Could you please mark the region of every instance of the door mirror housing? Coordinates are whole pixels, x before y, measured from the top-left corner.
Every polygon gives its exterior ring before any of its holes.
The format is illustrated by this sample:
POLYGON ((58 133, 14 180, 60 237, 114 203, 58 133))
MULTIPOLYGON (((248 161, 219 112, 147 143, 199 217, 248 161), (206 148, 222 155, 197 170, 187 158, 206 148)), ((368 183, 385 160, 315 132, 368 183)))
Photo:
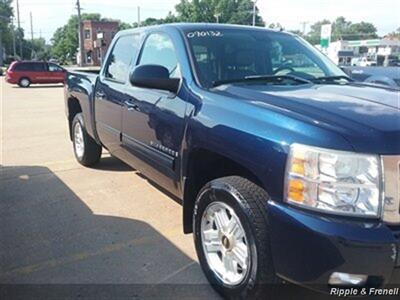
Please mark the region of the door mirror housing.
POLYGON ((134 86, 146 88, 156 89, 169 91, 173 93, 177 93, 179 88, 180 83, 180 79, 176 78, 170 78, 168 69, 160 65, 142 65, 136 67, 133 71, 130 76, 130 83, 134 86))

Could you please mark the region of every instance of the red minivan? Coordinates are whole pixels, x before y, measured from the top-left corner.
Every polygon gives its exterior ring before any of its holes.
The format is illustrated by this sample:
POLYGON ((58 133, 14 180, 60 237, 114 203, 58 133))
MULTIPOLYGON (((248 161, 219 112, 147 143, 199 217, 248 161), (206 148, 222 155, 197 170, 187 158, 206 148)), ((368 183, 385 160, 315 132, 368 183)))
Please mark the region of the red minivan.
POLYGON ((21 87, 28 87, 32 84, 42 84, 59 83, 63 83, 65 78, 66 73, 65 69, 53 63, 42 62, 28 61, 14 61, 6 71, 6 82, 13 84, 17 84, 21 87))

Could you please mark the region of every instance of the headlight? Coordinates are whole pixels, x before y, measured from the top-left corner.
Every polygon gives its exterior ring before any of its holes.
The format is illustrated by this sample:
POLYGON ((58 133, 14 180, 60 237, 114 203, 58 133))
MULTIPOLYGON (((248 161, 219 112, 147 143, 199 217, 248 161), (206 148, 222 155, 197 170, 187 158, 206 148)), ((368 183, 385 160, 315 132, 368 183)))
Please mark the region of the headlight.
POLYGON ((335 214, 368 217, 380 217, 382 203, 380 189, 381 179, 381 171, 380 160, 378 156, 339 151, 324 149, 296 144, 292 144, 287 163, 285 189, 286 189, 285 198, 287 202, 307 208, 335 214))

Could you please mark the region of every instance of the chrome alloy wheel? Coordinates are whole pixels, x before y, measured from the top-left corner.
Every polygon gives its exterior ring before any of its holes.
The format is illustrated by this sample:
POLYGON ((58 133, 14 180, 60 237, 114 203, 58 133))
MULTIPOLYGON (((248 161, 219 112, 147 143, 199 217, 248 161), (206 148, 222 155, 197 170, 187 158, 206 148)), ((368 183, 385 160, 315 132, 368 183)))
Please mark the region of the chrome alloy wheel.
POLYGON ((83 158, 85 148, 84 147, 84 142, 82 124, 81 126, 80 122, 76 122, 74 129, 74 144, 75 152, 78 158, 81 159, 83 158))
POLYGON ((249 270, 250 256, 250 252, 245 232, 241 223, 238 217, 232 208, 226 204, 221 202, 213 202, 204 210, 201 222, 201 236, 204 253, 210 268, 224 284, 231 285, 238 285, 244 280, 249 270))

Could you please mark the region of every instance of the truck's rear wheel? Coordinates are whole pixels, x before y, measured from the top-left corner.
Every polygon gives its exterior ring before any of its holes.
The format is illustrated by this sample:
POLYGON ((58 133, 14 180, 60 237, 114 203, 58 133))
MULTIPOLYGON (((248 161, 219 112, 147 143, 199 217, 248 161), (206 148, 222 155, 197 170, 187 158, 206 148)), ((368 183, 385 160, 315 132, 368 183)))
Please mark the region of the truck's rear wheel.
POLYGON ((79 163, 85 166, 91 166, 95 164, 100 160, 102 151, 102 147, 95 142, 92 137, 88 135, 84 126, 83 117, 81 112, 74 117, 72 124, 72 129, 74 152, 75 156, 79 163))
POLYGON ((205 185, 199 193, 196 201, 194 213, 194 235, 196 250, 203 270, 206 276, 215 289, 225 297, 232 299, 253 299, 264 298, 274 290, 273 285, 278 284, 280 281, 275 274, 270 250, 267 215, 265 209, 265 202, 268 198, 267 193, 261 188, 247 179, 236 176, 231 176, 214 180, 205 185))

